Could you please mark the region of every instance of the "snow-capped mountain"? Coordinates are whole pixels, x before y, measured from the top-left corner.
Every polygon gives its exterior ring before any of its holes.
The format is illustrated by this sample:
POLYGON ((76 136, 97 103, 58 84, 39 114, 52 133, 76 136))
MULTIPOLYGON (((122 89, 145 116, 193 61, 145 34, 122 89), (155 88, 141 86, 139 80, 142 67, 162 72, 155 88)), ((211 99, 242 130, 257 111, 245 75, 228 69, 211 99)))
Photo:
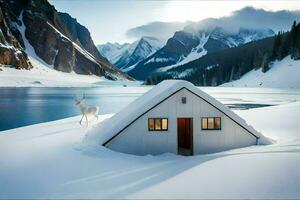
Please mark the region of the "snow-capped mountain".
POLYGON ((106 44, 100 45, 97 46, 98 51, 112 63, 115 63, 120 57, 129 47, 132 44, 128 43, 120 44, 116 42, 114 43, 107 42, 106 44))
POLYGON ((132 79, 109 63, 98 51, 91 38, 89 30, 78 22, 68 14, 59 12, 48 1, 40 0, 23 1, 13 0, 8 1, 0 1, 0 61, 0 65, 8 66, 19 69, 25 69, 38 68, 35 61, 39 59, 39 63, 49 68, 64 72, 88 75, 92 74, 114 80, 119 79, 132 79))
POLYGON ((212 31, 211 36, 212 39, 221 41, 229 47, 234 47, 253 41, 261 39, 272 36, 275 34, 273 30, 269 29, 252 29, 240 28, 237 34, 232 34, 228 33, 223 29, 219 27, 217 27, 212 31))
POLYGON ((176 32, 173 37, 168 40, 165 46, 164 46, 155 53, 139 63, 137 65, 133 70, 128 73, 137 79, 143 80, 153 73, 159 72, 160 73, 170 69, 200 58, 208 53, 219 51, 225 49, 234 47, 253 41, 268 37, 273 36, 274 32, 270 29, 253 29, 241 28, 235 33, 231 33, 220 27, 217 26, 212 28, 202 28, 196 31, 194 27, 186 27, 184 30, 176 32))
POLYGON ((141 39, 134 42, 130 44, 128 43, 123 44, 115 43, 107 43, 103 45, 98 45, 97 47, 100 53, 106 57, 109 61, 119 68, 124 71, 128 71, 134 68, 135 65, 146 58, 154 53, 161 48, 164 44, 164 40, 162 40, 152 37, 142 37, 141 39))

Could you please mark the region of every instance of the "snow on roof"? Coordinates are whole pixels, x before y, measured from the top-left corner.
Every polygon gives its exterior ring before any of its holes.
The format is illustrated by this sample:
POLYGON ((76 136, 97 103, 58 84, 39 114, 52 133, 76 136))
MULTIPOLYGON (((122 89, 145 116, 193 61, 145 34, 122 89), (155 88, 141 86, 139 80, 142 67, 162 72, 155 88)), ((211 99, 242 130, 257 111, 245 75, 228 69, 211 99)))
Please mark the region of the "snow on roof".
POLYGON ((114 115, 110 118, 105 120, 89 131, 87 134, 84 142, 92 144, 98 144, 102 145, 116 135, 137 118, 146 112, 158 103, 182 88, 186 88, 207 101, 229 117, 238 123, 242 126, 247 130, 258 138, 263 136, 259 133, 252 127, 247 124, 245 120, 244 120, 224 105, 189 82, 181 80, 165 80, 157 85, 140 97, 135 100, 122 110, 114 115))

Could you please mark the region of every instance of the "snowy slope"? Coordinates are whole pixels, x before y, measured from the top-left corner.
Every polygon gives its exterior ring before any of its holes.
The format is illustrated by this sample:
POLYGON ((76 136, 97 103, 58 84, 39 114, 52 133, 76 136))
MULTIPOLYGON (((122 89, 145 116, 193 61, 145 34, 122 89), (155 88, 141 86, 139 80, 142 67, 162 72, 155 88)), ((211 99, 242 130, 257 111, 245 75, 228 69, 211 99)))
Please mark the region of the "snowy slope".
POLYGON ((130 44, 126 43, 122 45, 121 45, 117 43, 107 43, 103 45, 98 45, 98 49, 100 53, 104 55, 109 61, 124 71, 128 71, 134 68, 135 65, 142 60, 143 60, 154 53, 163 46, 165 41, 164 40, 152 37, 142 37, 142 38, 130 44))
POLYGON ((112 63, 114 63, 118 61, 122 55, 123 54, 128 50, 129 51, 133 51, 128 49, 130 49, 130 46, 135 48, 136 44, 131 43, 133 44, 128 43, 120 44, 116 42, 114 43, 107 42, 106 44, 98 45, 97 46, 98 51, 112 63))
POLYGON ((276 61, 271 65, 269 70, 265 73, 262 72, 261 69, 253 70, 249 72, 243 76, 238 80, 231 82, 223 84, 222 86, 229 87, 233 86, 234 87, 262 87, 285 88, 300 88, 300 60, 295 61, 289 56, 280 61, 276 61))
POLYGON ((168 69, 169 70, 198 59, 206 55, 224 50, 230 48, 239 46, 249 42, 269 37, 274 35, 273 31, 269 29, 253 29, 241 28, 235 32, 231 32, 217 26, 211 27, 200 27, 190 28, 186 27, 183 31, 177 31, 167 42, 163 47, 150 56, 138 63, 136 67, 129 71, 129 74, 137 80, 144 80, 152 76, 162 76, 166 75, 168 69))
POLYGON ((210 36, 203 33, 200 37, 199 39, 200 39, 198 46, 197 46, 191 50, 191 52, 186 56, 182 56, 182 57, 179 62, 173 65, 167 66, 160 69, 157 71, 163 72, 176 67, 187 63, 202 57, 203 56, 207 54, 207 50, 204 47, 204 46, 207 42, 210 36))
MULTIPOLYGON (((81 75, 74 73, 67 73, 58 71, 53 69, 53 65, 49 65, 36 55, 34 48, 30 44, 25 36, 25 26, 22 20, 22 13, 19 18, 22 23, 18 28, 20 31, 25 46, 25 50, 32 65, 33 65, 33 69, 29 70, 19 70, 12 68, 5 67, 0 65, 0 87, 87 87, 100 85, 105 84, 140 84, 136 82, 122 81, 118 81, 115 83, 106 79, 106 78, 93 75, 81 75)), ((73 42, 73 44, 78 51, 79 51, 91 61, 97 63, 96 59, 90 53, 83 49, 73 42)), ((49 23, 48 23, 51 27, 63 37, 70 40, 62 34, 54 27, 49 23)))
POLYGON ((209 39, 214 39, 212 40, 218 41, 224 44, 229 48, 236 47, 243 44, 261 39, 268 37, 270 37, 274 35, 273 31, 269 29, 264 29, 260 30, 250 29, 241 28, 238 33, 234 34, 227 33, 225 30, 219 27, 217 27, 211 32, 206 34, 202 33, 200 37, 200 42, 198 46, 192 49, 190 53, 186 56, 182 58, 179 62, 174 65, 168 66, 158 70, 161 71, 166 71, 170 69, 174 68, 178 66, 183 65, 194 60, 198 59, 207 54, 208 50, 203 46, 208 42, 209 39))
MULTIPOLYGON (((190 198, 253 199, 298 199, 300 195, 299 189, 300 183, 299 163, 300 159, 300 137, 299 132, 300 104, 297 102, 284 105, 243 111, 237 113, 253 124, 266 136, 278 139, 276 144, 264 146, 256 146, 224 152, 216 154, 200 155, 190 157, 168 154, 157 156, 134 156, 115 152, 100 146, 96 147, 82 146, 81 142, 85 135, 87 129, 78 124, 80 117, 76 117, 0 132, 0 156, 1 160, 0 171, 0 198, 30 198, 77 198, 102 198, 106 199, 117 198, 151 198, 186 199, 190 198), (290 119, 282 121, 282 117, 290 119)), ((111 116, 100 116, 100 122, 111 116)))

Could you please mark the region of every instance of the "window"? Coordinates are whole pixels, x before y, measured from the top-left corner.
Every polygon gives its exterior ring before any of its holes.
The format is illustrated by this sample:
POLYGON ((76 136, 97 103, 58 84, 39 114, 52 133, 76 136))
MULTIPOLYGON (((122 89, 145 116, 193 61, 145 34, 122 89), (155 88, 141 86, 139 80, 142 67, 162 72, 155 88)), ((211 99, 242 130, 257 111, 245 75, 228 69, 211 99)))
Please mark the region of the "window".
POLYGON ((159 131, 160 129, 161 131, 162 127, 161 119, 155 119, 155 130, 159 131))
POLYGON ((207 129, 207 118, 202 118, 202 129, 207 129))
POLYGON ((151 131, 167 131, 168 129, 168 119, 166 118, 149 118, 148 121, 148 130, 151 131))
POLYGON ((201 124, 202 130, 221 130, 221 117, 202 117, 201 120, 201 124))
POLYGON ((155 122, 154 124, 154 119, 148 119, 148 129, 150 130, 154 130, 154 126, 155 122))
POLYGON ((187 100, 187 98, 185 97, 183 97, 181 98, 182 104, 186 104, 187 100))
POLYGON ((162 130, 168 130, 168 119, 162 119, 162 130))

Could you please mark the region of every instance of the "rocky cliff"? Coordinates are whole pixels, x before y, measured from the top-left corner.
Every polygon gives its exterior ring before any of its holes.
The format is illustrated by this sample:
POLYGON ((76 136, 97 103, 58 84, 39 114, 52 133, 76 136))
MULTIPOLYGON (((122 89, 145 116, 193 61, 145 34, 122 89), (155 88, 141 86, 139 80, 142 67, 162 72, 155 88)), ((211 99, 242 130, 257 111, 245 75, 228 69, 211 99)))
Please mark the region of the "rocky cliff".
MULTIPOLYGON (((54 69, 65 72, 73 72, 80 74, 93 74, 99 76, 104 76, 110 79, 131 79, 130 77, 120 71, 112 65, 102 56, 98 52, 92 40, 88 29, 81 25, 76 20, 66 13, 57 12, 55 8, 45 0, 12 0, 8 1, 4 0, 0 0, 0 6, 4 14, 3 13, 4 24, 6 21, 7 27, 13 37, 11 44, 15 43, 16 48, 21 52, 24 58, 22 62, 15 66, 18 68, 24 68, 29 69, 31 66, 26 55, 26 41, 33 47, 35 54, 49 65, 54 67, 54 69), (28 66, 24 65, 25 60, 28 64, 28 66)), ((2 34, 6 26, 0 23, 2 34)))
POLYGON ((18 69, 28 69, 32 68, 32 66, 28 59, 27 55, 23 50, 22 46, 19 42, 19 36, 18 34, 14 35, 15 31, 14 32, 14 27, 11 21, 7 21, 6 19, 8 15, 14 16, 14 14, 5 12, 3 13, 1 7, 0 10, 0 64, 4 65, 11 66, 18 69))

